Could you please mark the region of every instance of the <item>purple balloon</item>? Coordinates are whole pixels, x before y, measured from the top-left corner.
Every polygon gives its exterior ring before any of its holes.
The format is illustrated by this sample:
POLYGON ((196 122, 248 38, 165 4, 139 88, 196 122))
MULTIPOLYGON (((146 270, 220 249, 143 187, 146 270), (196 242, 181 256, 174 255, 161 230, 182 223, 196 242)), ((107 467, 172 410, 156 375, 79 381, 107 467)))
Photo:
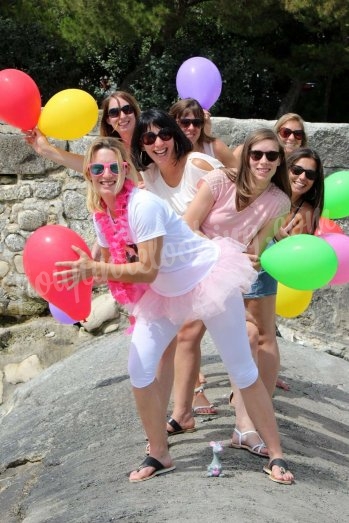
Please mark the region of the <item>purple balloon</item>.
POLYGON ((60 309, 51 303, 49 303, 49 308, 52 315, 54 319, 63 324, 70 325, 71 325, 77 322, 77 320, 73 319, 60 309))
POLYGON ((206 58, 202 57, 194 57, 184 61, 177 72, 176 83, 177 90, 180 98, 193 98, 197 100, 204 109, 208 110, 218 99, 221 93, 222 85, 222 79, 219 71, 215 64, 206 58))

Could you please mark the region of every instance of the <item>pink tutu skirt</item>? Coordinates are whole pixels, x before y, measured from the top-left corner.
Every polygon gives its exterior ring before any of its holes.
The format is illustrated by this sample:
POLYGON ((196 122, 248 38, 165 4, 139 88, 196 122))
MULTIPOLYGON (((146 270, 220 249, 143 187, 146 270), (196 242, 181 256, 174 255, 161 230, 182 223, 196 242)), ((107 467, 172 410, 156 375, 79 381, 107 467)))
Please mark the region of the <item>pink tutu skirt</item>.
POLYGON ((174 324, 182 324, 187 321, 199 320, 205 320, 221 313, 225 310, 225 303, 230 296, 248 292, 258 273, 254 270, 248 256, 242 253, 245 246, 230 238, 223 238, 217 237, 211 241, 216 241, 220 249, 220 256, 207 276, 191 291, 179 296, 170 297, 160 295, 149 288, 129 312, 138 320, 148 323, 165 316, 174 324))

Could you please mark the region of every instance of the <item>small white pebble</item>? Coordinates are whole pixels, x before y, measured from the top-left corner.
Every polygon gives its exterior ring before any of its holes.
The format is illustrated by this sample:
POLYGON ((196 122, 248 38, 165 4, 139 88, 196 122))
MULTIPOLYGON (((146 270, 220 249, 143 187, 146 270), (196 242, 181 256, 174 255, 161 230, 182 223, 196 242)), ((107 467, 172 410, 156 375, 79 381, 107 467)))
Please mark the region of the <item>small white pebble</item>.
POLYGON ((50 338, 56 337, 54 336, 56 335, 54 331, 52 331, 48 333, 45 335, 45 337, 50 338))

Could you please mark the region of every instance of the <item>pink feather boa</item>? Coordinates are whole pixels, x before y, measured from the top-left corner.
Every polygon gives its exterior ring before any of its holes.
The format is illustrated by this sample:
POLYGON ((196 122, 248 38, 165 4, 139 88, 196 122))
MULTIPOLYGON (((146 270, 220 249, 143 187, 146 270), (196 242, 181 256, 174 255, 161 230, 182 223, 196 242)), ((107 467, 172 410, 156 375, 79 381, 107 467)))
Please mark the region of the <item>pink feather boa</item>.
MULTIPOLYGON (((131 243, 129 239, 128 208, 128 203, 130 195, 135 186, 130 180, 125 180, 124 186, 116 198, 115 203, 115 210, 116 222, 111 218, 104 203, 105 211, 95 213, 95 218, 101 229, 109 245, 109 250, 113 264, 123 264, 128 263, 127 258, 127 248, 131 243)), ((116 301, 123 305, 137 303, 149 286, 147 284, 135 283, 129 283, 113 281, 108 281, 108 285, 113 296, 116 301)))

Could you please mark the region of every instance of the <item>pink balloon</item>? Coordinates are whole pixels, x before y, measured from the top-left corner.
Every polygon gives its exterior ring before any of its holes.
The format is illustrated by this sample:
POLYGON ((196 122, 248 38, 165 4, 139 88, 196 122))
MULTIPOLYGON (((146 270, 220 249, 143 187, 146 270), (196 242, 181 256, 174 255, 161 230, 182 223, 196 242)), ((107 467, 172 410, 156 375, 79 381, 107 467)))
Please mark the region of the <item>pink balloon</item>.
POLYGON ((325 240, 334 250, 337 256, 338 260, 338 267, 337 271, 335 275, 329 283, 329 285, 339 285, 344 284, 349 282, 349 236, 339 233, 330 233, 321 235, 321 238, 325 240))
POLYGON ((323 234, 330 233, 337 233, 344 234, 344 232, 340 226, 334 221, 328 218, 324 217, 321 216, 319 220, 319 224, 314 234, 317 236, 322 236, 323 234))
POLYGON ((193 98, 197 100, 204 109, 208 110, 218 99, 221 93, 222 85, 222 79, 219 71, 215 64, 206 58, 202 57, 194 57, 185 61, 180 67, 177 73, 176 82, 177 90, 180 98, 193 98))
POLYGON ((60 323, 68 325, 72 325, 72 324, 76 323, 76 320, 67 315, 66 313, 51 303, 49 303, 49 308, 52 315, 54 319, 55 319, 60 323))

